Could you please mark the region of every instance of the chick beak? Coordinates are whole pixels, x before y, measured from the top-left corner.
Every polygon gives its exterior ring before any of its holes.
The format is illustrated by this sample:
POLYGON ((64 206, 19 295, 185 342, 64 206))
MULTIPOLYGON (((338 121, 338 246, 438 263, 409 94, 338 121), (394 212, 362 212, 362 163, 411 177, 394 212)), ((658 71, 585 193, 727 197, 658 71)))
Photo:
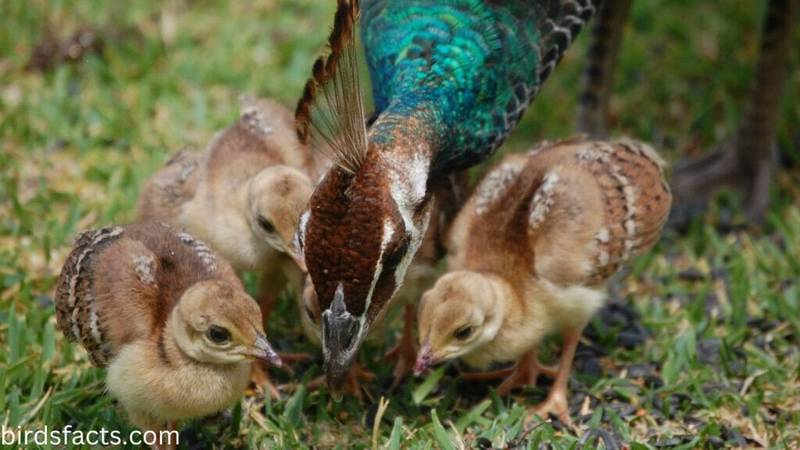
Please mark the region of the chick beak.
POLYGON ((309 273, 305 262, 304 255, 300 241, 299 235, 295 234, 295 235, 290 242, 286 251, 286 252, 292 259, 302 271, 304 273, 309 273))
POLYGON ((308 272, 308 270, 304 260, 304 257, 292 248, 291 247, 287 253, 304 274, 308 272))
POLYGON ((265 335, 259 333, 249 353, 252 356, 268 362, 276 367, 282 367, 282 361, 278 354, 274 350, 267 339, 265 335))
POLYGON ((425 342, 421 348, 418 354, 415 365, 414 372, 414 376, 420 376, 425 372, 429 370, 434 361, 432 348, 429 342, 425 342))

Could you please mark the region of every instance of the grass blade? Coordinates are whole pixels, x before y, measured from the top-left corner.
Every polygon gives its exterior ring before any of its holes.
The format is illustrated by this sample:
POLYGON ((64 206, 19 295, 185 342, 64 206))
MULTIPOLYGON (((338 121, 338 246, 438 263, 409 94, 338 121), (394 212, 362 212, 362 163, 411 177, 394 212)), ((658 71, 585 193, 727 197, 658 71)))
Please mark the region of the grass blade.
POLYGON ((444 367, 440 367, 435 370, 426 378, 424 382, 415 389, 412 394, 412 399, 415 404, 419 405, 436 387, 444 374, 444 367))
POLYGON ((455 450, 455 446, 453 445, 453 441, 441 423, 438 417, 436 409, 431 410, 431 419, 433 430, 434 437, 442 450, 455 450))
POLYGON ((393 427, 388 445, 388 450, 400 450, 401 446, 401 440, 403 433, 402 425, 403 421, 401 416, 397 416, 394 421, 393 427))

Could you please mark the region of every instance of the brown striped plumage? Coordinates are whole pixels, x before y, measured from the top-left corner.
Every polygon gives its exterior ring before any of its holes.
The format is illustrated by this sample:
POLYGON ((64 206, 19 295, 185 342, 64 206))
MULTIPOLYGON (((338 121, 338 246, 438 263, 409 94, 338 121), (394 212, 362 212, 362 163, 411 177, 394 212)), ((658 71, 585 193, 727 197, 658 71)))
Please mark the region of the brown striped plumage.
POLYGON ((191 233, 203 240, 227 259, 237 271, 255 271, 261 275, 260 301, 266 318, 280 292, 291 284, 297 293, 300 288, 302 262, 292 242, 300 217, 312 192, 314 182, 323 166, 321 159, 315 159, 307 147, 299 142, 294 129, 294 119, 286 108, 270 100, 244 97, 239 119, 214 137, 204 152, 196 153, 182 150, 144 185, 139 200, 139 220, 159 220, 191 233))
POLYGON ((151 177, 142 189, 139 199, 138 214, 141 220, 165 220, 172 217, 179 217, 181 206, 193 198, 200 178, 200 169, 207 161, 206 155, 189 148, 184 148, 175 153, 161 170, 151 177))
POLYGON ((236 122, 216 135, 204 152, 198 153, 183 150, 177 154, 145 184, 140 195, 138 208, 140 220, 160 220, 189 232, 207 242, 229 260, 236 270, 255 270, 259 272, 280 266, 281 254, 291 253, 291 242, 301 214, 313 189, 313 181, 322 167, 306 147, 297 141, 292 115, 281 105, 266 99, 246 98, 242 100, 242 113, 236 122), (271 229, 266 231, 258 216, 267 220, 271 229))
POLYGON ((565 414, 566 381, 574 347, 582 329, 602 302, 604 282, 626 262, 649 248, 656 242, 669 211, 671 196, 663 175, 661 159, 648 145, 628 140, 609 142, 591 141, 579 138, 555 143, 546 143, 523 155, 510 155, 489 171, 457 218, 451 233, 448 271, 422 299, 420 309, 420 338, 424 346, 417 360, 419 371, 436 361, 462 357, 471 365, 481 367, 495 361, 522 361, 499 391, 506 392, 517 385, 529 383, 543 369, 535 358, 536 347, 545 334, 558 331, 566 336, 562 364, 551 394, 542 410, 565 414))
MULTIPOLYGON (((579 284, 592 286, 602 283, 629 259, 650 247, 659 237, 671 200, 669 189, 663 178, 661 160, 651 148, 638 142, 627 140, 607 142, 576 139, 553 144, 547 143, 539 146, 526 155, 511 155, 488 173, 459 217, 451 241, 453 253, 460 263, 493 266, 499 262, 487 259, 487 255, 500 254, 507 257, 506 246, 528 240, 530 248, 515 247, 511 259, 519 259, 530 275, 534 274, 564 286, 579 284), (490 232, 502 225, 505 233, 490 232)), ((518 272, 510 260, 501 264, 518 272)))
POLYGON ((260 357, 279 364, 279 359, 266 341, 258 306, 246 293, 229 264, 196 238, 158 222, 104 228, 83 233, 78 238, 62 269, 55 291, 55 300, 58 325, 68 339, 82 344, 94 365, 108 368, 107 382, 109 390, 125 406, 134 424, 145 429, 158 429, 167 422, 210 414, 228 406, 240 397, 248 381, 251 357, 260 357), (208 333, 215 327, 228 335, 223 344, 208 341, 208 333))
POLYGON ((331 33, 328 40, 328 52, 317 59, 312 67, 312 75, 306 83, 304 90, 295 110, 295 120, 298 137, 303 144, 310 145, 317 150, 328 155, 334 163, 350 174, 354 174, 366 158, 367 146, 367 138, 363 98, 360 92, 360 87, 357 52, 355 41, 357 33, 356 24, 360 14, 359 0, 337 0, 337 8, 331 33))
POLYGON ((84 232, 76 240, 73 250, 67 258, 57 283, 55 299, 58 325, 67 337, 86 348, 93 363, 101 367, 107 366, 121 347, 133 339, 142 338, 158 333, 183 292, 197 282, 215 279, 224 281, 239 290, 243 290, 241 283, 227 263, 218 257, 200 241, 185 233, 177 233, 164 224, 148 223, 140 225, 117 226, 84 232))

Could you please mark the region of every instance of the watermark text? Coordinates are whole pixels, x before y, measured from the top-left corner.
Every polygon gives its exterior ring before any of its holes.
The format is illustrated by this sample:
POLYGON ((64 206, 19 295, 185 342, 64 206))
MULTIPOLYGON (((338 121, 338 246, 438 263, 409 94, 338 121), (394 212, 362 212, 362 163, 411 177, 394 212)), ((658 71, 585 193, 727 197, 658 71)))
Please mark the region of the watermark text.
POLYGON ((144 431, 134 430, 129 433, 125 433, 119 430, 111 430, 104 428, 97 430, 79 430, 70 425, 60 428, 52 428, 45 426, 40 429, 25 429, 21 427, 12 427, 3 425, 0 429, 0 443, 4 446, 27 446, 31 445, 50 446, 99 446, 103 447, 110 446, 131 445, 138 446, 142 445, 177 446, 179 442, 179 432, 175 430, 148 430, 144 431))

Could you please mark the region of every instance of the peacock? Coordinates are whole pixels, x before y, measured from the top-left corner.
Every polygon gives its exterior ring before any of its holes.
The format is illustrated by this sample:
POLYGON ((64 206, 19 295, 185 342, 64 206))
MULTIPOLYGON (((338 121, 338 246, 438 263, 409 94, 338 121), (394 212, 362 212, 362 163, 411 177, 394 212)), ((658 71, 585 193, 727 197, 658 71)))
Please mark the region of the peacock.
POLYGON ((299 139, 329 156, 334 163, 314 190, 295 237, 317 294, 326 378, 332 393, 340 390, 361 345, 373 325, 383 317, 419 247, 430 218, 432 189, 453 173, 484 161, 502 144, 581 29, 597 9, 599 0, 363 0, 337 0, 337 10, 328 43, 330 51, 316 61, 295 112, 299 139), (374 95, 374 113, 368 118, 360 87, 357 22, 374 95))

